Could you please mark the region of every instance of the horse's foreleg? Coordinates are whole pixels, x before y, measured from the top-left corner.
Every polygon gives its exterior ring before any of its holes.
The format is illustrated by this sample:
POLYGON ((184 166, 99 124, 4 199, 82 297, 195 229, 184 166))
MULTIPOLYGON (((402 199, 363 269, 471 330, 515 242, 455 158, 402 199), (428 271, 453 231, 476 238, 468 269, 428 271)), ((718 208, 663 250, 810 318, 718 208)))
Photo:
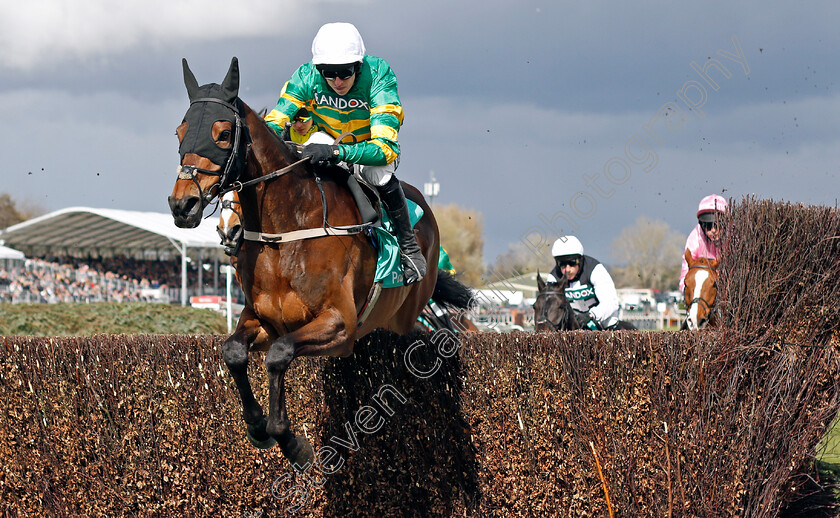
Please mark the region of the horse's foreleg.
POLYGON ((255 339, 264 332, 256 319, 248 319, 245 311, 236 330, 223 344, 222 349, 223 359, 230 372, 239 392, 243 409, 243 419, 247 425, 247 437, 256 448, 267 449, 277 443, 266 431, 267 421, 264 416, 263 410, 254 396, 247 374, 249 343, 255 339))
POLYGON ((267 432, 277 440, 284 454, 296 469, 305 471, 314 459, 314 452, 311 446, 303 436, 296 436, 291 430, 290 422, 287 414, 285 392, 285 374, 293 359, 300 355, 348 355, 347 348, 352 348, 352 340, 349 339, 345 320, 336 309, 321 314, 315 319, 299 329, 274 341, 270 347, 265 360, 269 381, 269 412, 267 432))

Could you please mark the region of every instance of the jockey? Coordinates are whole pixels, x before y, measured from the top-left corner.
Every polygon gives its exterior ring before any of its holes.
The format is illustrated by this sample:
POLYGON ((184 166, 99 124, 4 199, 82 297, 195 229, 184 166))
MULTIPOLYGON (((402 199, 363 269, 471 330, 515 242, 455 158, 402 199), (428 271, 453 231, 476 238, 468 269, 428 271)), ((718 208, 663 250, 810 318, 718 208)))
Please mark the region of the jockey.
POLYGON ((455 275, 456 271, 454 267, 451 263, 449 256, 445 249, 441 246, 440 246, 438 266, 438 270, 447 272, 451 275, 455 275))
POLYGON ((684 252, 688 249, 694 259, 703 257, 711 259, 718 259, 721 234, 719 227, 721 216, 728 211, 727 201, 719 195, 713 194, 703 198, 700 202, 697 213, 698 223, 688 236, 683 254, 679 285, 679 290, 684 292, 685 286, 684 280, 688 271, 688 266, 684 252))
POLYGON ((394 223, 396 237, 399 244, 405 285, 420 281, 426 273, 426 263, 412 230, 403 190, 394 174, 399 162, 398 132, 404 117, 394 72, 384 59, 366 54, 362 38, 355 26, 349 23, 327 23, 320 28, 312 43, 312 61, 299 67, 286 85, 276 106, 266 117, 267 123, 278 135, 282 134, 285 124, 302 108, 306 107, 320 129, 335 138, 345 132, 352 132, 359 142, 353 144, 331 144, 309 143, 301 154, 317 165, 335 164, 341 161, 355 166, 363 179, 377 187, 389 219, 394 223))
POLYGON ((549 282, 556 282, 564 277, 568 280, 568 286, 565 291, 567 297, 578 321, 582 328, 597 329, 609 329, 619 323, 619 301, 614 282, 604 266, 594 258, 584 254, 584 248, 577 237, 569 235, 557 239, 551 248, 556 265, 552 270, 549 282))
POLYGON ((303 144, 307 142, 314 133, 318 132, 318 128, 313 122, 312 117, 306 109, 307 108, 300 108, 294 116, 291 122, 291 130, 288 134, 290 140, 298 144, 303 144))

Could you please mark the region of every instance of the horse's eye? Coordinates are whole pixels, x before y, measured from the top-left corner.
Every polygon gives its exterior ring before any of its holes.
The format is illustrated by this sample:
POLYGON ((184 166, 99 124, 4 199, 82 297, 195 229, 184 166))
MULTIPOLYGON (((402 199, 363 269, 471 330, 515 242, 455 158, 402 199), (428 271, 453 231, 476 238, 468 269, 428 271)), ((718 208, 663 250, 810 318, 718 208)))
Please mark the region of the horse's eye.
POLYGON ((220 134, 217 141, 226 142, 230 141, 231 135, 231 134, 230 130, 223 130, 220 134))

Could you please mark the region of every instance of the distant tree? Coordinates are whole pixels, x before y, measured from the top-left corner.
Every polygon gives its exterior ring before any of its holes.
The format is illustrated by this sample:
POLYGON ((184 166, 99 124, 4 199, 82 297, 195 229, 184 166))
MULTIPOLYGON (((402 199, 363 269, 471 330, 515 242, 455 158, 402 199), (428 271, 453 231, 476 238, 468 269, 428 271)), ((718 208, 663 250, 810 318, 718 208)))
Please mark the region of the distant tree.
POLYGON ((25 220, 22 214, 19 212, 9 194, 3 192, 0 196, 0 228, 5 228, 21 222, 25 220))
POLYGON ((440 232, 441 244, 448 254, 460 282, 475 287, 481 284, 481 275, 483 271, 483 248, 484 244, 483 229, 483 216, 475 210, 462 208, 455 204, 434 207, 434 212, 440 232))
POLYGON ((20 214, 24 221, 46 214, 47 212, 41 205, 28 199, 22 199, 24 200, 19 200, 15 203, 18 213, 20 214))
POLYGON ((617 287, 628 287, 649 288, 661 290, 671 290, 677 288, 681 263, 681 255, 685 238, 663 221, 653 221, 641 215, 633 225, 623 229, 618 237, 613 240, 611 254, 617 266, 610 269, 617 287))
POLYGON ((39 216, 45 213, 44 209, 38 205, 27 200, 15 202, 8 193, 0 193, 0 229, 2 229, 29 219, 39 216))
POLYGON ((544 273, 550 271, 553 267, 553 259, 550 252, 552 243, 546 242, 539 236, 531 235, 518 242, 510 244, 506 252, 498 256, 488 272, 488 279, 491 281, 509 278, 517 275, 539 271, 544 273))

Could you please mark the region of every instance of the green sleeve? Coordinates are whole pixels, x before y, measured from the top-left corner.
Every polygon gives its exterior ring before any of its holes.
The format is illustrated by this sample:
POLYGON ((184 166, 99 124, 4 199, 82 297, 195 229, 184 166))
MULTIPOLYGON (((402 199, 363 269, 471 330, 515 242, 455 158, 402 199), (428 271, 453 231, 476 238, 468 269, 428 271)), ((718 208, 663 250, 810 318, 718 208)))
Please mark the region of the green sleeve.
POLYGON ((399 97, 396 77, 388 63, 381 58, 367 57, 367 63, 371 65, 370 94, 370 111, 371 139, 357 144, 344 144, 340 145, 342 159, 349 163, 356 163, 368 165, 385 165, 393 161, 400 154, 400 149, 397 136, 403 119, 403 111, 399 97))

